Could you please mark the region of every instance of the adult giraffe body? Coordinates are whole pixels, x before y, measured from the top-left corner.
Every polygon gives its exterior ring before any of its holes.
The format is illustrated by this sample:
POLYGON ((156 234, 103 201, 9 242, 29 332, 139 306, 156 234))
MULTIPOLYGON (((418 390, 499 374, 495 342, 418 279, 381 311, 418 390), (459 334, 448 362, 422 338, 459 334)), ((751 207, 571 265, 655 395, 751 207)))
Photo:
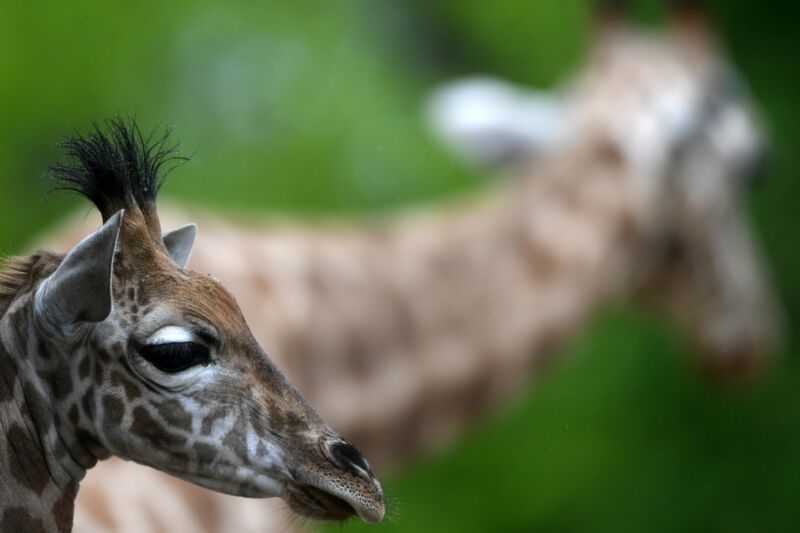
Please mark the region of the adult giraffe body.
MULTIPOLYGON (((195 267, 217 272, 239 296, 260 341, 275 352, 281 366, 326 419, 347 432, 378 464, 395 463, 441 442, 528 381, 558 343, 580 327, 595 308, 621 296, 666 309, 685 324, 699 346, 700 362, 721 372, 753 367, 774 348, 776 315, 758 257, 742 219, 739 198, 750 165, 761 149, 760 134, 746 99, 731 89, 730 70, 709 35, 682 24, 666 35, 652 37, 618 26, 609 28, 564 105, 568 114, 561 139, 550 153, 519 169, 486 198, 445 213, 411 216, 371 228, 247 227, 211 219, 193 257, 195 267)), ((262 531, 271 525, 282 531, 286 526, 279 515, 262 515, 252 502, 206 493, 191 486, 165 482, 156 472, 135 471, 134 465, 115 463, 89 480, 88 490, 79 504, 84 531, 156 531, 159 524, 180 522, 193 531, 262 531), (119 487, 115 479, 136 476, 136 486, 119 487)), ((192 218, 178 209, 176 220, 192 218)))
POLYGON ((0 518, 0 531, 71 531, 77 485, 95 462, 113 455, 142 463, 221 492, 252 497, 282 496, 294 510, 312 518, 344 519, 356 513, 367 521, 380 521, 384 508, 381 487, 360 452, 331 429, 310 408, 255 342, 234 299, 215 279, 183 268, 195 235, 192 225, 162 236, 155 206, 160 167, 169 160, 170 152, 144 140, 135 125, 116 120, 84 137, 78 136, 65 144, 73 162, 53 168, 56 179, 87 196, 103 215, 103 225, 64 256, 43 252, 8 261, 0 277, 0 518))

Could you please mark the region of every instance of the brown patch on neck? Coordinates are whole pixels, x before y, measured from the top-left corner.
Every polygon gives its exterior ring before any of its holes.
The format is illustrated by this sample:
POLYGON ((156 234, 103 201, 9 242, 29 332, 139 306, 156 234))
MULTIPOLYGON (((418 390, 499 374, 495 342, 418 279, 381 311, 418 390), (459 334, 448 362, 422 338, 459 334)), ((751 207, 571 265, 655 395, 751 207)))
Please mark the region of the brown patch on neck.
POLYGON ((618 145, 602 138, 596 145, 596 155, 602 162, 609 166, 621 168, 625 163, 625 158, 618 145))
POLYGON ((72 529, 74 517, 74 511, 75 499, 77 495, 78 487, 77 483, 72 483, 64 489, 62 496, 57 500, 52 509, 53 517, 60 533, 69 533, 72 529))
POLYGON ((33 516, 23 507, 9 507, 3 511, 0 521, 0 531, 9 532, 46 533, 42 520, 33 516))

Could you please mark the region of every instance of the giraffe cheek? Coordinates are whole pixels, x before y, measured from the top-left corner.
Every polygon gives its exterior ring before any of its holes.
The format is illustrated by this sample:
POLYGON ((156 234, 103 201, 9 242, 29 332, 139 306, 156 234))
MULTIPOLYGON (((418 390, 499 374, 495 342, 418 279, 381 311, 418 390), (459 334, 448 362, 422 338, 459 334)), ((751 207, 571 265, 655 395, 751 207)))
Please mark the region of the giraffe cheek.
POLYGON ((160 450, 177 450, 183 447, 187 443, 187 438, 183 435, 174 430, 167 425, 160 422, 155 419, 144 406, 137 406, 132 413, 132 422, 130 428, 130 433, 138 437, 148 445, 160 450))

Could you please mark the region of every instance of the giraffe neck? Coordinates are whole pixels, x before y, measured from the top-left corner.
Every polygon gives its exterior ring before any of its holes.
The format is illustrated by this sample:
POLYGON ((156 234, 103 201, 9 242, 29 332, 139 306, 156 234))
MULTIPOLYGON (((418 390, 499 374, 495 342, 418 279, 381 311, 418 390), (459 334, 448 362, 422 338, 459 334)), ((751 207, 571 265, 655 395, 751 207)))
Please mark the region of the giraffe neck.
MULTIPOLYGON (((442 439, 528 381, 537 366, 606 299, 625 288, 630 260, 632 214, 627 203, 624 162, 613 150, 581 149, 529 177, 505 187, 487 203, 469 207, 444 217, 410 219, 374 232, 272 236, 259 243, 246 242, 241 247, 256 251, 250 262, 258 264, 270 294, 270 314, 266 316, 251 288, 239 290, 243 307, 253 306, 254 329, 266 336, 261 340, 300 388, 333 424, 370 452, 373 462, 388 464, 442 439)), ((204 255, 198 248, 195 265, 203 264, 204 255)))
POLYGON ((33 310, 31 291, 17 296, 0 321, 0 531, 71 531, 74 505, 79 482, 96 460, 80 443, 70 428, 69 421, 59 419, 56 406, 64 386, 63 373, 67 362, 62 354, 52 349, 37 331, 33 310))

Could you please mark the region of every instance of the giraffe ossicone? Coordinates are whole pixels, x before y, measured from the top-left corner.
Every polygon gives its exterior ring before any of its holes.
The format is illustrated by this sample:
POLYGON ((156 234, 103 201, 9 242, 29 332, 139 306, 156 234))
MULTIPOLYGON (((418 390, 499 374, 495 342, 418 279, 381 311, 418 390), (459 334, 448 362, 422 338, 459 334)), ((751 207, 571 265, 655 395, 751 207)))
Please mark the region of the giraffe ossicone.
POLYGON ((164 149, 164 140, 149 145, 134 123, 116 119, 84 136, 77 136, 65 144, 70 161, 53 168, 53 177, 90 199, 103 215, 104 224, 64 256, 43 252, 7 261, 0 275, 0 482, 0 530, 69 531, 79 481, 97 461, 113 455, 135 461, 217 491, 248 497, 282 497, 295 512, 313 519, 340 520, 356 515, 368 522, 380 522, 384 513, 383 491, 369 465, 353 445, 331 429, 302 398, 255 341, 233 296, 214 278, 185 269, 196 232, 193 224, 162 235, 154 201, 162 179, 158 170, 173 157, 173 151, 164 149))

